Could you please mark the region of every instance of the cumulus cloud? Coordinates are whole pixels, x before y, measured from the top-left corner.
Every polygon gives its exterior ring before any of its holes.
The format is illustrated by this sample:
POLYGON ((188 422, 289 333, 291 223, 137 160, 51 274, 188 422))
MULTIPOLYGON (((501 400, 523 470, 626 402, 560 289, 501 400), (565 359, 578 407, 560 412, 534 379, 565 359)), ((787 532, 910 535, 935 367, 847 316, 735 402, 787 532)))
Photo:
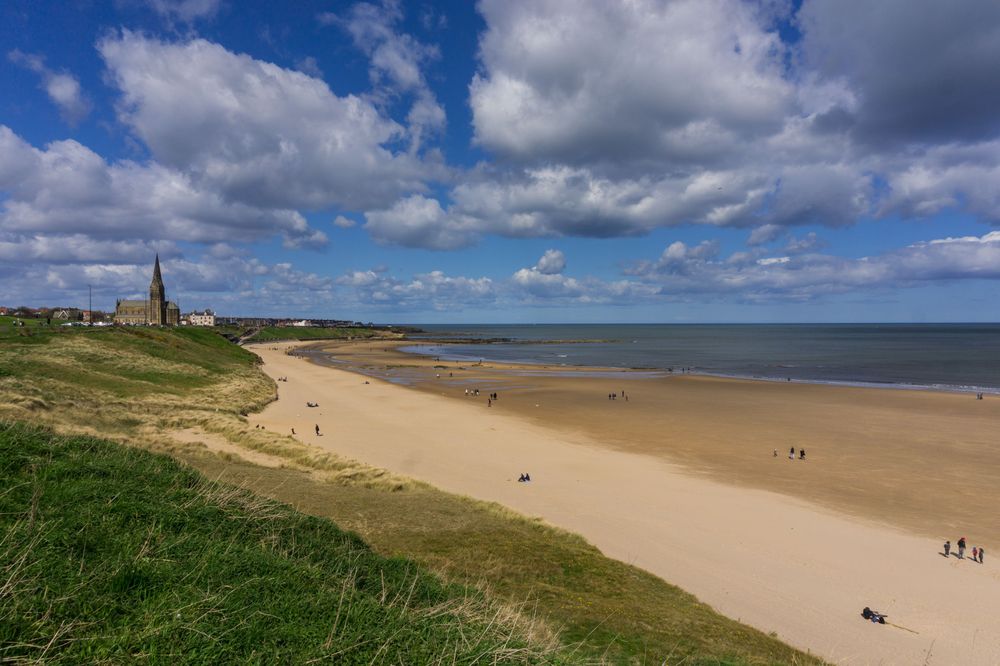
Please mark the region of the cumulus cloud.
POLYGON ((382 272, 368 271, 351 271, 337 279, 337 284, 353 290, 353 303, 368 306, 381 306, 395 309, 412 310, 430 309, 444 311, 460 310, 471 305, 490 303, 495 300, 497 293, 494 282, 488 277, 473 278, 447 275, 441 271, 433 271, 413 276, 411 280, 400 280, 382 272))
MULTIPOLYGON (((945 16, 951 9, 899 1, 855 6, 841 13, 832 0, 806 0, 798 10, 790 2, 746 3, 735 0, 640 0, 631 3, 579 2, 568 12, 565 3, 486 0, 478 5, 487 27, 480 37, 480 68, 469 87, 475 142, 500 159, 461 175, 454 188, 435 202, 441 210, 416 233, 403 234, 404 245, 442 247, 436 228, 463 230, 460 248, 485 233, 517 237, 558 236, 616 237, 648 233, 652 229, 687 224, 760 228, 750 246, 781 236, 780 228, 802 225, 846 226, 870 216, 925 217, 956 208, 995 223, 999 191, 1000 85, 992 74, 999 10, 968 0, 961 5, 977 5, 953 21, 945 16), (797 22, 804 34, 801 44, 784 44, 777 27, 780 22, 797 22), (949 122, 939 118, 952 103, 963 107, 949 122), (872 138, 894 122, 899 125, 880 142, 872 138), (941 94, 953 78, 960 95, 941 94), (919 49, 917 60, 901 55, 919 49)), ((383 242, 398 242, 391 232, 379 235, 383 242)))
POLYGON ((155 163, 144 165, 129 161, 110 164, 94 152, 74 140, 56 141, 41 149, 33 147, 7 127, 0 125, 0 190, 7 194, 0 204, 0 220, 4 231, 29 235, 48 234, 85 234, 91 237, 210 242, 231 240, 235 236, 247 242, 280 233, 288 246, 318 246, 327 242, 323 233, 311 228, 300 213, 287 209, 263 209, 225 199, 216 192, 199 188, 189 176, 155 163))
POLYGON ((86 263, 125 264, 133 262, 136 257, 153 256, 157 254, 166 259, 180 254, 175 243, 163 241, 118 240, 96 240, 84 234, 77 234, 53 236, 45 235, 32 235, 0 234, 0 260, 12 264, 46 263, 51 264, 86 263))
POLYGON ((434 249, 457 249, 471 244, 479 227, 475 220, 464 220, 459 216, 450 214, 443 209, 437 200, 416 194, 396 202, 388 209, 365 212, 366 221, 365 228, 377 241, 397 244, 412 247, 422 247, 434 249))
POLYGON ((793 97, 793 88, 782 78, 779 57, 783 48, 777 35, 761 28, 747 4, 731 1, 702 1, 610 3, 593 0, 574 4, 571 12, 560 2, 513 3, 488 0, 479 5, 488 27, 479 44, 485 72, 474 79, 470 88, 477 142, 491 149, 522 158, 548 157, 575 164, 606 160, 622 160, 703 158, 717 143, 711 140, 703 148, 701 138, 775 131, 793 97))
POLYGON ((647 285, 656 285, 664 297, 674 298, 703 297, 735 298, 748 301, 811 300, 827 294, 895 287, 911 287, 942 280, 985 279, 1000 279, 1000 232, 992 232, 980 237, 947 238, 917 243, 876 256, 855 259, 805 252, 797 256, 758 256, 751 253, 735 253, 726 258, 718 257, 718 246, 708 242, 692 247, 678 241, 667 247, 657 260, 636 262, 627 272, 647 285))
POLYGON ((88 115, 92 107, 90 100, 83 92, 80 84, 77 78, 66 72, 55 72, 46 66, 43 58, 38 55, 25 53, 16 49, 8 53, 8 59, 12 62, 23 66, 41 77, 41 86, 51 100, 58 108, 63 119, 71 125, 75 125, 88 115))
POLYGON ((157 163, 181 171, 224 198, 263 208, 320 209, 335 205, 357 210, 387 204, 403 192, 423 190, 425 180, 434 176, 435 167, 387 147, 405 134, 403 127, 378 111, 371 103, 353 95, 338 97, 319 79, 229 51, 219 45, 200 39, 175 44, 124 31, 97 44, 112 79, 122 93, 118 116, 149 148, 157 163))
POLYGON ((551 249, 546 251, 533 268, 540 273, 547 275, 557 274, 562 273, 566 266, 565 256, 561 251, 551 249))

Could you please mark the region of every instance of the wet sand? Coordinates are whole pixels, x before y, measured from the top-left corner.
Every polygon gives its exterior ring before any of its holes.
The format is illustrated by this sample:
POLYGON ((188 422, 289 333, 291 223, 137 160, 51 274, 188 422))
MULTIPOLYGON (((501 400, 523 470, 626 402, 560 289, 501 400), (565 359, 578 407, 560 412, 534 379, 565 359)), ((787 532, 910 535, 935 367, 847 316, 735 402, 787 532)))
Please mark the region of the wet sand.
POLYGON ((987 480, 997 467, 987 430, 997 430, 997 404, 971 396, 675 377, 637 379, 616 374, 572 377, 523 377, 523 368, 450 364, 402 356, 385 343, 336 345, 336 354, 360 371, 405 382, 405 387, 285 355, 285 345, 257 346, 269 374, 289 377, 279 384, 280 399, 251 420, 282 433, 294 426, 304 442, 432 483, 442 489, 502 503, 583 535, 609 555, 640 566, 688 590, 718 610, 837 663, 998 663, 1000 656, 1000 570, 991 558, 996 521, 989 515, 996 492, 987 480), (986 544, 988 554, 984 566, 939 555, 940 540, 966 535, 971 545, 986 544), (889 613, 892 621, 913 631, 863 622, 858 614, 865 604, 889 613), (788 461, 786 448, 806 441, 807 461, 788 461), (942 521, 961 525, 962 532, 928 537, 942 521), (607 400, 607 393, 624 391, 630 400, 607 400), (486 407, 486 393, 501 393, 494 407, 486 407), (530 485, 515 482, 524 470, 533 474, 530 485), (465 398, 464 389, 479 386, 479 398, 465 398), (934 516, 922 516, 923 506, 938 511, 934 516), (313 410, 304 406, 307 399, 321 404, 313 410), (314 422, 324 435, 313 435, 314 422))

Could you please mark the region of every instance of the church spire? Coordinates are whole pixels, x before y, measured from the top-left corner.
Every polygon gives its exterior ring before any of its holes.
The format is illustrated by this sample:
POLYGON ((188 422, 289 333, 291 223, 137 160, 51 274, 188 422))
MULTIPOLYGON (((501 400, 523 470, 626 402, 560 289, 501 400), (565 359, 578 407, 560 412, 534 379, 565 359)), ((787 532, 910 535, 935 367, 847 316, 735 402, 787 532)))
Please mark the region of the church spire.
POLYGON ((162 280, 159 260, 158 257, 158 252, 155 258, 154 270, 153 275, 152 284, 156 284, 158 283, 162 285, 162 280))
POLYGON ((155 325, 163 325, 165 323, 165 309, 166 305, 165 290, 162 278, 158 256, 157 253, 154 267, 153 276, 149 290, 149 322, 155 325))

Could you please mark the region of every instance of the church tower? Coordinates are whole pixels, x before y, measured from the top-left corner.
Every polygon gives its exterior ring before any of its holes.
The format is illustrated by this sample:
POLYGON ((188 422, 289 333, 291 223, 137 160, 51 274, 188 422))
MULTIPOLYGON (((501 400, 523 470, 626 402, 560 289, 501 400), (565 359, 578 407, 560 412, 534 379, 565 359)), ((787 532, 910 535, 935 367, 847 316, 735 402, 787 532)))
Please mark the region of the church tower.
POLYGON ((166 307, 165 290, 161 275, 159 260, 157 253, 154 268, 153 277, 150 285, 149 294, 149 304, 148 323, 151 325, 163 325, 167 324, 166 317, 166 307))

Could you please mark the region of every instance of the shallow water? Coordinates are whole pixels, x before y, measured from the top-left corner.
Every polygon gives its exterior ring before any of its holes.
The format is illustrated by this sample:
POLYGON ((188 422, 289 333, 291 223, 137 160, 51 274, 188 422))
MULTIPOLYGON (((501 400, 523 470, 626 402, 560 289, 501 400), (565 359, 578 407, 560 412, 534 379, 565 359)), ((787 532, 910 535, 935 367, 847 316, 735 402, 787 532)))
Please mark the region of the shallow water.
POLYGON ((423 345, 413 351, 450 360, 515 362, 557 366, 597 366, 681 371, 685 367, 698 374, 781 380, 975 391, 1000 393, 1000 324, 844 324, 822 325, 573 325, 424 325, 429 337, 510 338, 514 343, 423 345), (561 340, 601 340, 597 342, 544 343, 561 340))

